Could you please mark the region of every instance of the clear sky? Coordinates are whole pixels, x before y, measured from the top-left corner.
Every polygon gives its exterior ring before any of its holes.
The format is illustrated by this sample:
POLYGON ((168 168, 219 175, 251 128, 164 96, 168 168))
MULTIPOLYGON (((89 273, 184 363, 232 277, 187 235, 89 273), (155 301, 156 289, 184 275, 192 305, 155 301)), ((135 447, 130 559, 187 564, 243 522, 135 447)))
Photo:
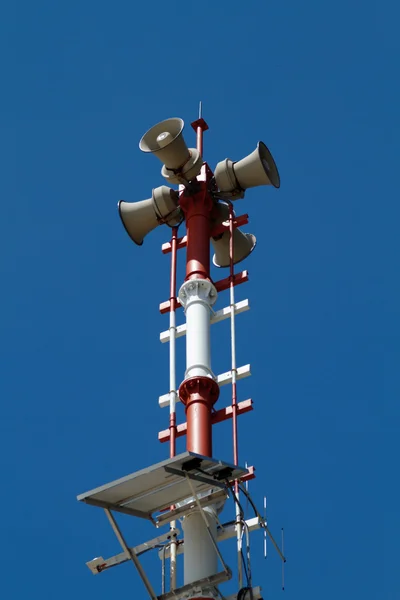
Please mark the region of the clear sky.
MULTIPOLYGON (((399 200, 397 176, 399 153, 399 12, 395 1, 282 2, 133 2, 16 0, 2 4, 0 23, 1 68, 0 143, 2 218, 0 222, 0 328, 1 456, 0 596, 9 599, 146 598, 144 587, 130 564, 93 578, 84 562, 121 551, 101 510, 79 504, 75 495, 166 458, 169 449, 157 441, 157 433, 168 426, 168 410, 158 408, 158 396, 168 391, 168 350, 157 338, 169 321, 158 313, 158 304, 168 297, 169 260, 159 250, 170 234, 166 226, 150 234, 140 249, 131 242, 118 220, 117 201, 149 198, 152 188, 163 184, 158 159, 139 152, 138 140, 151 125, 172 115, 184 118, 186 142, 195 144, 190 122, 196 118, 200 99, 210 128, 205 137, 205 157, 212 168, 223 158, 241 159, 262 140, 271 148, 281 173, 282 189, 256 188, 235 205, 238 213, 249 212, 250 224, 244 229, 257 235, 257 248, 243 266, 249 270, 251 282, 237 289, 237 299, 250 298, 251 310, 237 319, 238 364, 251 363, 253 376, 239 384, 239 400, 253 398, 255 411, 240 418, 240 461, 256 466, 258 476, 249 488, 259 506, 267 493, 269 527, 278 538, 284 525, 287 560, 285 593, 280 591, 280 564, 271 547, 266 563, 262 556, 262 534, 252 537, 253 580, 269 598, 399 600, 398 566, 399 510, 399 200)), ((213 329, 213 367, 216 373, 230 369, 228 323, 213 329)), ((154 536, 152 525, 122 518, 128 542, 134 545, 154 536)), ((215 427, 214 454, 231 461, 230 424, 215 427)), ((159 591, 160 564, 148 560, 154 584, 159 591)), ((179 339, 179 380, 184 372, 184 341, 179 339)), ((234 569, 233 542, 222 547, 234 569)), ((230 402, 227 389, 220 395, 219 408, 230 402)), ((218 309, 229 303, 226 293, 218 300, 218 309)), ((216 280, 228 273, 212 272, 216 280)))

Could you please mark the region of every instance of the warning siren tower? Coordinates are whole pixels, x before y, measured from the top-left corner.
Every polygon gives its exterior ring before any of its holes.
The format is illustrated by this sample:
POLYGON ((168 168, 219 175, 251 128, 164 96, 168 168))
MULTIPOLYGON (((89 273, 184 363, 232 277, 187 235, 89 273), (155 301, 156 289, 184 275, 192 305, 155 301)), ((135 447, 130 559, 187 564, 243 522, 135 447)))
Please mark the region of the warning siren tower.
POLYGON ((238 227, 248 223, 248 215, 236 216, 232 202, 243 198, 247 189, 261 185, 280 186, 279 174, 271 153, 262 141, 253 152, 238 162, 226 159, 218 163, 213 173, 203 158, 203 134, 209 127, 202 117, 200 104, 199 118, 191 124, 197 135, 196 148, 188 148, 183 137, 183 119, 171 117, 149 129, 138 144, 143 152, 154 154, 163 163, 162 174, 169 184, 179 185, 179 192, 165 185, 153 189, 151 198, 135 203, 119 202, 119 214, 129 236, 139 247, 150 231, 162 224, 168 225, 172 232, 171 240, 162 246, 162 253, 172 255, 169 300, 160 304, 160 313, 169 313, 169 328, 160 335, 161 342, 169 342, 169 392, 159 398, 159 407, 169 407, 169 428, 157 434, 160 442, 169 442, 169 458, 165 460, 78 496, 78 500, 103 509, 122 548, 121 553, 106 559, 99 557, 88 562, 87 566, 95 575, 127 561, 133 562, 152 600, 170 600, 225 597, 220 585, 233 578, 232 569, 226 564, 222 552, 225 540, 235 538, 237 546, 236 591, 228 600, 260 600, 261 587, 253 587, 250 554, 250 531, 264 529, 264 557, 268 536, 284 563, 283 544, 279 549, 266 524, 266 497, 262 516, 248 490, 248 481, 254 477, 254 467, 239 467, 237 416, 252 410, 252 399, 237 402, 237 380, 250 375, 250 365, 237 367, 235 345, 235 316, 249 309, 249 300, 235 302, 234 287, 249 280, 247 271, 234 272, 234 266, 249 256, 257 241, 252 234, 243 233, 238 227), (223 319, 231 319, 231 370, 216 376, 211 366, 210 327, 223 319), (130 547, 114 517, 117 512, 148 520, 158 529, 167 526, 150 540, 130 547), (212 429, 214 424, 232 419, 233 456, 229 463, 215 458, 212 449, 212 429), (161 572, 161 590, 156 592, 139 559, 140 555, 154 549, 159 553, 161 572), (186 336, 186 371, 178 389, 176 385, 176 338, 186 336), (186 248, 186 277, 176 295, 177 250, 186 248), (210 240, 214 250, 213 265, 229 269, 229 276, 214 282, 210 274, 210 240), (232 400, 229 406, 218 408, 220 385, 231 384, 232 400), (218 294, 229 289, 230 301, 227 307, 214 311, 218 294), (186 422, 177 424, 176 405, 179 401, 185 406, 186 422), (186 435, 186 452, 176 455, 176 438, 186 435), (225 506, 231 511, 231 518, 223 524, 219 516, 225 506), (176 314, 185 311, 186 323, 176 326, 176 314), (183 553, 183 574, 178 567, 177 556, 183 553), (179 227, 185 223, 186 235, 178 237, 179 227), (244 506, 251 507, 252 518, 246 518, 244 506))

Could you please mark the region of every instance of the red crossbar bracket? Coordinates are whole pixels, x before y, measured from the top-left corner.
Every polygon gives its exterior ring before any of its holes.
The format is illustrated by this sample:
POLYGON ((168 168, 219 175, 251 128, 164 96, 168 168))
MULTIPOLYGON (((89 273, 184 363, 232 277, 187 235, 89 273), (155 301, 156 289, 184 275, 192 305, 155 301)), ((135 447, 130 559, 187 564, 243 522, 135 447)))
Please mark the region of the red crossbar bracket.
MULTIPOLYGON (((170 302, 169 300, 162 303, 160 303, 159 308, 160 313, 163 314, 168 313, 170 310, 170 302)), ((178 298, 176 300, 176 309, 181 308, 182 306, 178 298)))
MULTIPOLYGON (((210 237, 216 237, 221 234, 229 230, 229 221, 227 220, 226 222, 219 224, 211 230, 210 237)), ((249 220, 248 218, 248 214, 243 214, 245 215, 237 216, 233 221, 233 228, 235 229, 244 225, 248 224, 249 220)), ((187 235, 177 239, 177 250, 181 249, 186 247, 187 241, 187 235)), ((167 242, 162 245, 161 249, 163 254, 167 254, 171 252, 171 243, 167 242)))
MULTIPOLYGON (((224 222, 219 224, 211 230, 211 237, 216 237, 228 231, 229 233, 229 221, 228 219, 224 222)), ((248 224, 249 220, 248 218, 248 214, 244 214, 233 219, 233 228, 235 229, 244 225, 248 224)))
POLYGON ((255 472, 255 467, 253 466, 248 466, 247 468, 249 472, 249 473, 243 476, 240 480, 241 482, 245 482, 253 479, 256 477, 255 472))
MULTIPOLYGON (((212 425, 222 422, 231 418, 233 413, 232 406, 229 406, 214 412, 211 417, 212 425)), ((237 408, 237 413, 238 415, 246 413, 253 410, 253 403, 251 398, 246 400, 238 403, 237 408)), ((170 440, 170 431, 171 430, 167 429, 160 432, 159 431, 158 438, 161 443, 166 442, 170 440)), ((187 431, 187 424, 186 422, 177 426, 176 435, 177 438, 186 435, 187 431)))
MULTIPOLYGON (((187 236, 186 235, 182 237, 177 239, 177 250, 181 249, 185 247, 186 247, 187 240, 187 236)), ((162 252, 163 254, 167 254, 171 252, 171 244, 172 243, 169 242, 162 244, 162 252)))
MULTIPOLYGON (((234 279, 233 284, 234 286, 239 285, 248 281, 249 277, 248 276, 248 272, 249 271, 245 270, 241 272, 234 275, 234 279)), ((229 289, 230 285, 230 277, 223 279, 214 283, 218 293, 219 292, 229 289)))

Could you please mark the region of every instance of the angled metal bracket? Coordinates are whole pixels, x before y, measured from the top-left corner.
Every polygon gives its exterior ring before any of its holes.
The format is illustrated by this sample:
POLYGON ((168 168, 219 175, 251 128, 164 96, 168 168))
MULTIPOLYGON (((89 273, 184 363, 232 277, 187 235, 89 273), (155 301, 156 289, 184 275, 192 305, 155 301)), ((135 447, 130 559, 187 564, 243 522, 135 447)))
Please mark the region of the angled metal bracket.
POLYGON ((152 600, 157 600, 157 596, 138 559, 136 554, 133 549, 129 548, 110 510, 106 508, 105 512, 113 530, 122 548, 127 555, 129 555, 141 578, 152 600))
MULTIPOLYGON (((98 557, 86 563, 91 572, 96 575, 110 568, 131 560, 131 556, 124 551, 107 559, 102 557, 98 557)), ((171 529, 171 530, 159 536, 137 546, 129 548, 137 557, 146 552, 160 546, 162 544, 180 533, 178 529, 171 529)))

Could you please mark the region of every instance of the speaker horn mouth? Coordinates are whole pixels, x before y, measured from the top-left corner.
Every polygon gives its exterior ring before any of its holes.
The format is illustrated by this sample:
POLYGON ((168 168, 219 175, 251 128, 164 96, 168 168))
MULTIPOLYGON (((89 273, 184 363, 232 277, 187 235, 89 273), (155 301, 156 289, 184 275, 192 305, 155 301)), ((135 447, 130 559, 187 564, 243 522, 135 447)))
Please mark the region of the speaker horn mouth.
POLYGON ((278 189, 280 186, 280 178, 278 170, 275 162, 273 158, 271 153, 265 143, 259 141, 257 145, 260 160, 267 176, 273 186, 278 189))
POLYGON ((125 202, 124 200, 119 200, 118 203, 118 210, 120 219, 125 230, 129 237, 136 245, 141 246, 143 245, 143 239, 141 242, 137 242, 132 236, 127 227, 125 224, 121 210, 121 204, 125 202))
POLYGON ((159 123, 148 129, 139 142, 139 147, 141 151, 146 152, 156 153, 159 151, 163 150, 169 145, 174 142, 177 137, 181 134, 184 128, 184 121, 180 118, 169 118, 159 123), (156 137, 169 132, 171 140, 170 138, 167 144, 163 145, 159 144, 156 137))
MULTIPOLYGON (((255 248, 257 243, 256 238, 253 234, 240 232, 245 236, 251 245, 248 252, 238 259, 234 257, 234 265, 238 264, 248 258, 255 248)), ((222 264, 217 264, 216 254, 214 254, 212 261, 215 267, 220 268, 226 268, 230 267, 230 259, 222 264)), ((215 237, 214 239, 217 241, 215 237)))

